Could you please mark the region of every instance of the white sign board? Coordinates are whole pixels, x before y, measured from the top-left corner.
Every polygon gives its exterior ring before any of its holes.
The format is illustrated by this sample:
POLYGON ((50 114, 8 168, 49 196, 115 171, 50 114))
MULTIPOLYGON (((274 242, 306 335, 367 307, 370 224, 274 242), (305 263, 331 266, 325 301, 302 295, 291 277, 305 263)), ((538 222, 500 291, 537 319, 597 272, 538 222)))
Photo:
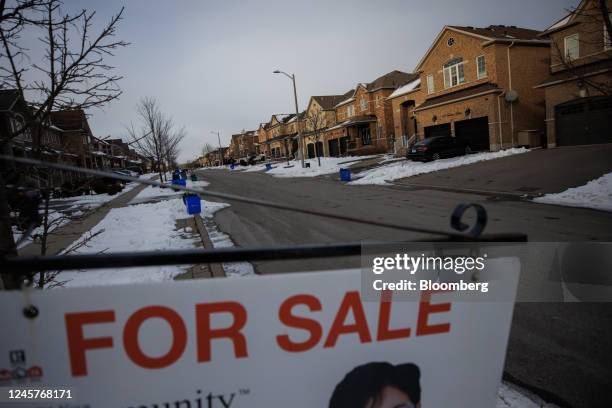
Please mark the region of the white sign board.
MULTIPOLYGON (((420 302, 363 302, 359 270, 231 279, 219 279, 143 285, 66 289, 0 294, 0 387, 60 388, 72 390, 71 406, 110 407, 288 407, 297 408, 328 407, 333 393, 336 408, 378 398, 380 403, 399 401, 405 406, 440 407, 448 406, 493 408, 502 372, 513 306, 512 302, 475 302, 453 301, 454 293, 420 293, 420 302), (34 304, 41 312, 34 320, 24 317, 23 307, 34 304)), ((490 260, 489 267, 504 273, 518 274, 518 262, 490 260)), ((506 284, 493 290, 515 292, 516 286, 506 284)), ((63 406, 67 401, 48 401, 44 406, 63 406)))

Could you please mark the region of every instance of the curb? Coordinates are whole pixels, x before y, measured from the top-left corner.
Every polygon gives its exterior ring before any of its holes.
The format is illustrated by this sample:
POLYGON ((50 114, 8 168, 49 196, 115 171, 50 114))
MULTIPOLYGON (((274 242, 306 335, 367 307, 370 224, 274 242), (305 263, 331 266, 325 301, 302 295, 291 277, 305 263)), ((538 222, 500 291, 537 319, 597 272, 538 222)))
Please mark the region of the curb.
MULTIPOLYGON (((202 243, 205 249, 212 249, 214 248, 207 231, 201 216, 198 214, 196 214, 192 217, 194 218, 196 227, 201 238, 202 243)), ((226 274, 222 264, 208 264, 209 269, 211 272, 211 277, 214 278, 226 277, 226 274)))

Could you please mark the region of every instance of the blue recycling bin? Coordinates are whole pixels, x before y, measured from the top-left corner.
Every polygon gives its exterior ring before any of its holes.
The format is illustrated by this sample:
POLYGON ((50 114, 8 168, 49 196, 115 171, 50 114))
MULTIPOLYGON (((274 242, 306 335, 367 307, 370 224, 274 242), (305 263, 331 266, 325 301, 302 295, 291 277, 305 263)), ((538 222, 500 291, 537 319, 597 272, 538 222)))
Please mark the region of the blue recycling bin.
POLYGON ((351 180, 351 173, 349 169, 340 169, 340 180, 346 182, 352 181, 351 180))
POLYGON ((180 185, 181 186, 186 187, 186 180, 184 179, 175 179, 177 180, 172 180, 172 184, 176 185, 180 185))
POLYGON ((188 214, 192 215, 193 214, 200 214, 201 212, 201 200, 199 196, 195 194, 189 194, 185 196, 184 200, 187 210, 188 214))
POLYGON ((233 164, 230 164, 230 169, 233 170, 235 169, 235 164, 231 163, 233 164))
POLYGON ((272 164, 270 163, 266 163, 265 168, 266 171, 268 171, 272 169, 272 164))

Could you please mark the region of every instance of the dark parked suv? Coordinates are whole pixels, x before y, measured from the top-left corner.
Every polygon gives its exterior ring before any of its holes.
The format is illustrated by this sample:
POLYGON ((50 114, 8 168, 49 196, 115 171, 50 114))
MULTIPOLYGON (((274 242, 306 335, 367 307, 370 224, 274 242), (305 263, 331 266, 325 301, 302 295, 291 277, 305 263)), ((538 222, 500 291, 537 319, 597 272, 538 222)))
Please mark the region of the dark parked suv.
POLYGON ((413 145, 408 151, 406 157, 414 161, 428 161, 464 155, 470 153, 471 151, 470 147, 464 142, 453 137, 441 136, 426 138, 413 145))

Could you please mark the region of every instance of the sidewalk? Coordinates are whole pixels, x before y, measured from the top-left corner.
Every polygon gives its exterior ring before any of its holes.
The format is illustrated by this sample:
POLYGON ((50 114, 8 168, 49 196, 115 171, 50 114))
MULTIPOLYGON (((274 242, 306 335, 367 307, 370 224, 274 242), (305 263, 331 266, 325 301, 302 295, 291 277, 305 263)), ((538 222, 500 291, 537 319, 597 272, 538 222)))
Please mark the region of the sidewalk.
MULTIPOLYGON (((47 255, 57 255, 79 238, 86 232, 90 230, 96 225, 108 214, 111 209, 123 207, 127 206, 130 201, 148 185, 140 185, 93 210, 90 214, 82 218, 73 220, 67 224, 57 228, 53 232, 48 235, 47 250, 47 255)), ((21 256, 40 256, 41 246, 39 243, 32 243, 20 249, 17 253, 21 256)))

